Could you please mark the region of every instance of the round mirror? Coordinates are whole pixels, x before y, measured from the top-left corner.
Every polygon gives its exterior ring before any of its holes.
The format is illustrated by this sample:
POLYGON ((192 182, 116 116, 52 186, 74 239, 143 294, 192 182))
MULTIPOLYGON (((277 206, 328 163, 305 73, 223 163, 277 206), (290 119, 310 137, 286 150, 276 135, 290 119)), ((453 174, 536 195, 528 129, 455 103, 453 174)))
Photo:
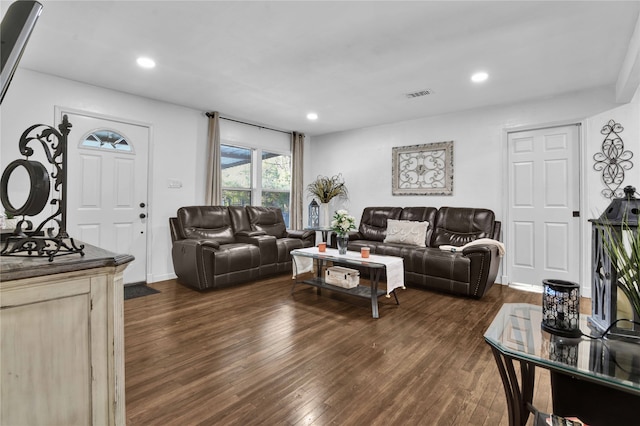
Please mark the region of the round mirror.
POLYGON ((10 175, 7 185, 7 196, 8 198, 14 206, 23 206, 26 202, 28 200, 30 188, 30 180, 28 172, 25 167, 19 166, 10 175))
POLYGON ((35 216, 44 208, 49 198, 50 185, 48 172, 44 166, 38 162, 26 160, 16 160, 9 164, 2 175, 0 183, 1 191, 0 198, 6 212, 15 215, 22 215, 35 216))

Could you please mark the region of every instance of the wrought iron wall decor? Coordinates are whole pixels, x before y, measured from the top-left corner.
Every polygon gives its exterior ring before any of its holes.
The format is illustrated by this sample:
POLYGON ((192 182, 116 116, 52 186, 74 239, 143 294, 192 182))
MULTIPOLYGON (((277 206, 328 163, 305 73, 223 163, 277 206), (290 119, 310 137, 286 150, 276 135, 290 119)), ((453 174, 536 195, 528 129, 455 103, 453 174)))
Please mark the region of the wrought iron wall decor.
POLYGON ((441 142, 392 148, 392 195, 453 195, 453 141, 441 142))
POLYGON ((1 256, 35 256, 48 257, 50 262, 57 256, 69 254, 79 254, 83 256, 84 245, 77 245, 69 236, 66 229, 66 186, 67 138, 72 126, 65 114, 57 129, 51 126, 36 124, 24 131, 19 140, 19 151, 26 158, 16 160, 9 164, 3 173, 0 182, 0 199, 6 212, 22 217, 17 223, 15 230, 5 241, 0 252, 1 256), (28 217, 38 215, 45 207, 50 197, 51 189, 48 169, 41 163, 28 158, 34 155, 34 149, 29 144, 38 142, 44 151, 48 162, 54 167, 50 177, 54 179, 53 191, 58 193, 57 197, 52 197, 49 204, 57 208, 54 213, 45 218, 36 228, 28 217), (17 207, 12 204, 8 192, 11 175, 19 168, 25 168, 30 181, 30 188, 26 203, 17 207))
POLYGON ((620 188, 625 178, 625 170, 629 170, 633 167, 633 163, 629 160, 633 157, 633 152, 624 149, 624 143, 619 134, 625 130, 620 123, 611 120, 601 128, 601 134, 606 135, 602 143, 601 152, 594 154, 593 158, 596 162, 593 167, 597 171, 601 171, 603 183, 607 187, 601 191, 602 195, 607 198, 622 197, 623 192, 620 188))

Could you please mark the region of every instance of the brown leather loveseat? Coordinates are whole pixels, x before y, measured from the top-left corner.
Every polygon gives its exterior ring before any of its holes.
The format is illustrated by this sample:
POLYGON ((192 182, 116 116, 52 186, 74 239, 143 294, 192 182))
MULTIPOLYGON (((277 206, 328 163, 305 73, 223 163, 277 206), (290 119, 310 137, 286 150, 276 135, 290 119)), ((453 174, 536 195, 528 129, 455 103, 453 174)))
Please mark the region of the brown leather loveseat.
MULTIPOLYGON (((405 283, 419 287, 479 298, 485 294, 494 282, 499 268, 500 256, 498 245, 490 243, 474 245, 458 252, 444 251, 438 247, 445 245, 460 247, 472 241, 484 238, 500 240, 501 223, 495 220, 494 212, 487 209, 443 207, 439 209, 431 207, 366 207, 363 212, 358 231, 349 234, 348 250, 360 251, 361 247, 370 247, 371 253, 396 256, 404 258, 405 283), (389 219, 396 221, 411 221, 407 225, 420 222, 428 222, 427 232, 418 241, 400 240, 394 242, 384 241, 388 237, 387 226, 389 219)), ((389 222, 395 225, 399 222, 389 222)))
POLYGON ((191 206, 178 209, 177 216, 169 219, 172 242, 172 258, 175 272, 180 283, 198 290, 226 287, 260 278, 269 275, 291 271, 292 265, 290 251, 296 248, 310 247, 315 244, 315 232, 309 231, 287 230, 284 221, 281 210, 277 208, 250 206, 243 207, 229 206, 191 206))

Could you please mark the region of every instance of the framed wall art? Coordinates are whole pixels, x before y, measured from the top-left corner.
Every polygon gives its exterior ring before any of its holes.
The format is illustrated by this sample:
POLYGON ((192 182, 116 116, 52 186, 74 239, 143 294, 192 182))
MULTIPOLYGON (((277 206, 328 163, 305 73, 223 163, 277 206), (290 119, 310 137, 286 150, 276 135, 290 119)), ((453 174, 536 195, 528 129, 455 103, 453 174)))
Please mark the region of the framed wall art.
POLYGON ((392 195, 453 195, 453 141, 441 142, 392 148, 392 195))

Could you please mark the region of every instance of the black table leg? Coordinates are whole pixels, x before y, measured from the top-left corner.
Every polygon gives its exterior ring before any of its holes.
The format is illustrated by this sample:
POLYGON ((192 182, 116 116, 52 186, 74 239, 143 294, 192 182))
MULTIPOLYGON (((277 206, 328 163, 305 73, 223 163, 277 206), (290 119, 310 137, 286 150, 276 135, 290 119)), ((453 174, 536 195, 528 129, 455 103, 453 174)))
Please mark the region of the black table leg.
MULTIPOLYGON (((316 262, 316 276, 318 279, 322 279, 322 270, 324 266, 324 260, 322 259, 317 259, 316 262)), ((320 287, 316 287, 316 293, 317 295, 321 295, 321 289, 320 287)))
POLYGON ((397 305, 401 304, 399 302, 399 298, 398 300, 397 294, 396 292, 397 288, 393 290, 392 293, 394 296, 396 302, 396 306, 397 305))
POLYGON ((378 298, 377 293, 381 271, 378 267, 378 269, 370 268, 371 286, 371 294, 372 314, 373 318, 379 318, 378 305, 378 298))
POLYGON ((522 387, 520 387, 513 363, 513 359, 504 355, 497 349, 492 346, 491 347, 503 384, 507 401, 509 422, 509 426, 524 426, 529 416, 529 410, 527 407, 531 404, 535 379, 535 366, 524 362, 520 362, 521 377, 522 387))

